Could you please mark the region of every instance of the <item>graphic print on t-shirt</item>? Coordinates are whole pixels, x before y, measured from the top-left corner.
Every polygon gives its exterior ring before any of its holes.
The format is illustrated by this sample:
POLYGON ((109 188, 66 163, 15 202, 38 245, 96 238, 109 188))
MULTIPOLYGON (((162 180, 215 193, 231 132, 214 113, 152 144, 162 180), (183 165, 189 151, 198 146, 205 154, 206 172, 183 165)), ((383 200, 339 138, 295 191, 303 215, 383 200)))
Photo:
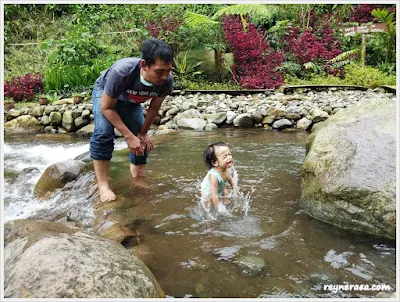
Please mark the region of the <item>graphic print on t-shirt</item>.
POLYGON ((137 103, 141 103, 153 98, 153 97, 158 96, 158 93, 151 91, 140 91, 130 90, 126 90, 127 95, 129 100, 132 102, 137 103))

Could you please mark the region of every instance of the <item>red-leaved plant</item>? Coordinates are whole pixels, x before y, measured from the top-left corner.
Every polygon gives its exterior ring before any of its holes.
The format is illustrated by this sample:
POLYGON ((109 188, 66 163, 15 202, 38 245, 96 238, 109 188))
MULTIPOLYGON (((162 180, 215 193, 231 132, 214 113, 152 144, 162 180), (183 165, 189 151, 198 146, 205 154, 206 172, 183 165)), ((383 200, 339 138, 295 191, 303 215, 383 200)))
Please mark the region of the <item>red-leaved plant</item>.
POLYGON ((24 100, 32 100, 37 93, 41 93, 43 90, 43 75, 36 73, 28 73, 23 76, 15 77, 5 83, 4 88, 4 95, 13 99, 17 102, 24 100))
POLYGON ((233 51, 234 60, 234 64, 232 68, 234 79, 242 86, 249 89, 272 89, 280 86, 284 80, 282 75, 277 68, 281 65, 284 59, 283 54, 277 52, 269 46, 264 37, 264 33, 260 30, 250 21, 246 21, 246 26, 244 27, 240 16, 225 16, 222 20, 223 27, 226 42, 233 51))
POLYGON ((361 4, 353 9, 350 18, 349 16, 349 21, 354 22, 359 22, 360 24, 369 22, 374 21, 374 18, 371 13, 374 9, 382 7, 380 5, 372 4, 361 4))
POLYGON ((310 62, 323 66, 325 70, 328 74, 339 75, 343 75, 343 68, 334 69, 329 66, 328 61, 342 53, 341 46, 341 42, 335 37, 334 32, 331 26, 331 23, 334 18, 333 14, 326 14, 320 18, 318 23, 312 18, 310 24, 314 27, 307 28, 303 31, 298 27, 289 27, 281 40, 281 44, 288 59, 293 61, 303 66, 303 64, 310 62))

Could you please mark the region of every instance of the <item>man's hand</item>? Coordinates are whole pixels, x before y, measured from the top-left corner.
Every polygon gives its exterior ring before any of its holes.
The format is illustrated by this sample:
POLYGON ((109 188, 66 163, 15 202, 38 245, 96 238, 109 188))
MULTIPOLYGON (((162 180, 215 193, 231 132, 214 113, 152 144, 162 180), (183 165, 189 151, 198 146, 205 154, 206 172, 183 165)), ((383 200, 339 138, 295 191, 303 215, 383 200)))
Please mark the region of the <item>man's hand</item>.
POLYGON ((143 143, 146 148, 147 146, 147 151, 150 152, 151 152, 154 147, 153 143, 152 142, 147 134, 148 133, 140 133, 136 136, 141 140, 143 146, 143 143))
POLYGON ((136 155, 137 156, 143 156, 145 151, 145 146, 140 139, 132 134, 132 135, 127 138, 126 140, 128 147, 132 153, 136 155))

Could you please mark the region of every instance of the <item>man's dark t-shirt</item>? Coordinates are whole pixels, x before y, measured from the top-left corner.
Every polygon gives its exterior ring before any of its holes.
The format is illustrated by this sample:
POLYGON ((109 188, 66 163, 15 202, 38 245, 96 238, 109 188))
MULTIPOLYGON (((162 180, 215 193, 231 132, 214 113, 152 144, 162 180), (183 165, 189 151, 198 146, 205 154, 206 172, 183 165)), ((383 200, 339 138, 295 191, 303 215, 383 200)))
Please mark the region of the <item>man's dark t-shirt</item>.
POLYGON ((173 78, 170 74, 165 82, 159 86, 147 86, 142 84, 140 80, 140 71, 141 69, 140 64, 141 58, 125 58, 117 61, 109 68, 101 73, 99 77, 96 81, 96 84, 101 86, 108 95, 112 98, 117 98, 118 100, 127 101, 135 103, 141 103, 158 96, 161 97, 171 94, 173 87, 173 78))

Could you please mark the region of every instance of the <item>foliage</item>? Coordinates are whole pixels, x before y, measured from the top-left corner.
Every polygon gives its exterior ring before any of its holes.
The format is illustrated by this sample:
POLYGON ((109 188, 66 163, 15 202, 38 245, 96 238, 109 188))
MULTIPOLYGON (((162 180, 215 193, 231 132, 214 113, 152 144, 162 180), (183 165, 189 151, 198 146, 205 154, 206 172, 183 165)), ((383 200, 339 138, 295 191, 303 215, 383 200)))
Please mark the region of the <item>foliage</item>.
POLYGON ((396 34, 396 23, 394 17, 394 13, 387 10, 381 9, 374 9, 371 13, 373 17, 375 17, 377 21, 382 23, 386 23, 388 28, 388 32, 386 33, 381 33, 384 39, 384 43, 386 47, 386 54, 385 63, 389 62, 391 58, 394 51, 396 34))
POLYGON ((198 70, 198 68, 203 62, 204 61, 200 61, 195 63, 189 63, 187 59, 187 52, 185 52, 178 54, 174 59, 174 67, 173 72, 175 79, 176 83, 181 83, 185 81, 187 79, 194 79, 195 76, 198 75, 202 74, 202 71, 198 70))
POLYGON ((56 40, 43 41, 40 45, 41 49, 46 50, 54 44, 55 46, 55 50, 49 54, 48 60, 50 64, 76 65, 78 66, 88 64, 96 57, 105 52, 105 47, 99 44, 98 40, 90 33, 86 27, 78 27, 75 31, 71 32, 67 38, 56 40))
POLYGON ((194 81, 186 80, 183 82, 183 86, 182 89, 191 90, 242 90, 243 88, 239 85, 230 81, 224 83, 216 82, 212 82, 208 81, 203 78, 198 79, 197 78, 195 82, 194 81))
MULTIPOLYGON (((334 36, 334 32, 328 22, 330 18, 327 18, 320 26, 313 29, 306 29, 302 32, 299 27, 288 27, 281 40, 281 44, 287 59, 305 67, 305 69, 311 69, 315 72, 323 71, 332 74, 340 74, 343 72, 339 68, 340 66, 332 65, 330 61, 342 53, 340 41, 334 36)), ((315 22, 312 21, 313 25, 316 26, 315 22)))
POLYGON ((73 66, 75 65, 64 65, 61 63, 54 64, 49 66, 44 75, 45 80, 44 81, 45 91, 55 90, 60 90, 66 88, 75 88, 80 86, 89 87, 94 84, 95 81, 100 74, 100 72, 110 67, 115 60, 115 56, 110 56, 106 58, 100 58, 94 61, 89 65, 73 66))
POLYGON ((362 68, 354 64, 350 64, 344 67, 345 71, 345 77, 342 79, 338 77, 332 75, 324 76, 314 74, 312 77, 306 80, 304 79, 300 79, 292 75, 288 75, 285 79, 285 83, 291 85, 325 84, 342 85, 352 85, 363 86, 372 88, 379 87, 383 85, 396 85, 396 76, 390 76, 373 67, 368 67, 362 68))
POLYGON ((34 74, 28 73, 23 76, 15 77, 9 81, 6 82, 4 86, 4 95, 13 99, 17 102, 25 100, 31 100, 34 98, 35 94, 39 93, 43 91, 43 85, 42 81, 43 77, 41 74, 34 74))
POLYGON ((224 16, 235 15, 246 16, 256 25, 262 25, 266 23, 271 22, 276 12, 280 9, 278 5, 270 5, 248 4, 239 4, 235 5, 227 6, 217 11, 212 18, 214 20, 220 20, 224 16))
MULTIPOLYGON (((361 36, 343 37, 341 27, 352 26, 365 21, 376 21, 389 23, 389 32, 368 35, 366 63, 395 76, 395 47, 396 33, 395 13, 392 19, 387 19, 396 7, 392 4, 361 5, 325 4, 283 4, 273 5, 267 4, 257 5, 244 3, 240 5, 222 4, 37 4, 4 4, 4 75, 5 81, 29 73, 44 73, 46 90, 60 89, 67 93, 82 87, 88 88, 92 86, 100 71, 106 69, 117 59, 129 56, 140 56, 140 47, 143 40, 152 36, 151 31, 157 30, 160 37, 172 43, 175 51, 212 50, 211 57, 216 63, 203 73, 209 76, 208 81, 217 74, 217 79, 222 82, 224 69, 226 76, 230 76, 228 67, 224 67, 223 53, 231 51, 226 43, 221 21, 222 16, 236 16, 241 19, 241 25, 244 31, 248 30, 249 23, 255 24, 266 40, 268 46, 267 57, 271 48, 280 52, 284 50, 286 60, 278 69, 286 77, 297 76, 303 78, 314 78, 313 69, 321 74, 332 72, 343 76, 341 65, 348 64, 350 58, 335 62, 340 50, 345 53, 359 47, 361 43, 361 36), (303 41, 316 42, 301 53, 301 46, 296 53, 287 51, 289 29, 294 29, 293 25, 299 26, 299 33, 292 38, 297 39, 307 31, 313 35, 306 34, 303 41), (325 55, 312 53, 316 48, 326 50, 325 55), (312 57, 312 61, 304 62, 307 56, 312 57), (40 42, 42 48, 35 46, 36 42, 40 42), (304 64, 312 68, 306 71, 304 64), (336 70, 330 70, 334 67, 341 67, 336 70)), ((201 56, 192 61, 188 59, 190 63, 206 60, 201 56)), ((236 73, 237 64, 230 71, 236 73)), ((245 68, 253 69, 248 62, 245 68)), ((205 69, 206 62, 198 68, 205 69)), ((257 67, 262 66, 255 60, 257 67)), ((263 73, 256 70, 254 74, 263 73)))
POLYGON ((233 74, 234 78, 241 86, 252 89, 257 88, 276 88, 283 82, 283 78, 278 68, 284 59, 282 54, 276 52, 268 46, 268 44, 264 38, 264 32, 258 30, 254 24, 248 21, 245 29, 241 18, 237 16, 235 17, 225 17, 223 21, 223 25, 225 33, 225 38, 233 52, 234 58, 233 74))
POLYGON ((353 8, 351 15, 349 18, 350 23, 351 22, 357 22, 361 24, 364 23, 370 22, 374 20, 374 18, 371 13, 372 11, 381 6, 374 4, 361 4, 357 7, 353 8))
POLYGON ((50 104, 61 99, 62 96, 58 94, 56 93, 58 92, 52 91, 54 92, 50 92, 44 96, 48 99, 48 100, 50 104))

